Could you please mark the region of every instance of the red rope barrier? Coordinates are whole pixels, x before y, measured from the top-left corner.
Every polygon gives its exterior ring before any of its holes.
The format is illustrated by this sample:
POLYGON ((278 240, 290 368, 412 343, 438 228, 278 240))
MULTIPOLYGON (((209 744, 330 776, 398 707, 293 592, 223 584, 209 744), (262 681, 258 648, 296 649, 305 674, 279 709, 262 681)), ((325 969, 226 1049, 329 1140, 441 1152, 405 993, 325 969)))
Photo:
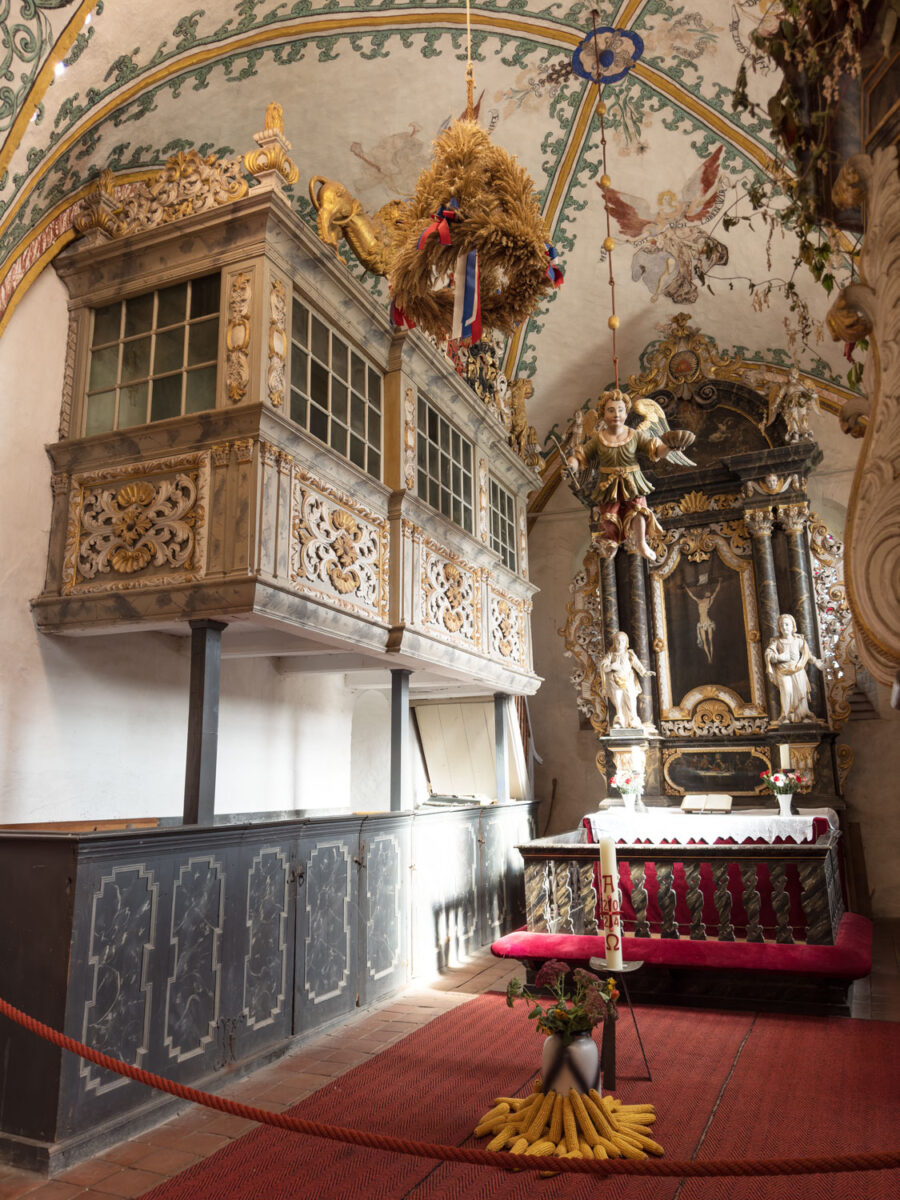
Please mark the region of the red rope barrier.
POLYGON ((702 1177, 799 1175, 884 1170, 900 1168, 900 1151, 808 1158, 734 1161, 712 1160, 701 1162, 621 1159, 595 1160, 528 1156, 415 1141, 311 1121, 261 1109, 180 1084, 105 1055, 45 1025, 0 998, 0 1013, 41 1038, 101 1067, 161 1091, 225 1113, 292 1132, 410 1156, 487 1166, 506 1170, 611 1175, 648 1175, 660 1177, 702 1177))

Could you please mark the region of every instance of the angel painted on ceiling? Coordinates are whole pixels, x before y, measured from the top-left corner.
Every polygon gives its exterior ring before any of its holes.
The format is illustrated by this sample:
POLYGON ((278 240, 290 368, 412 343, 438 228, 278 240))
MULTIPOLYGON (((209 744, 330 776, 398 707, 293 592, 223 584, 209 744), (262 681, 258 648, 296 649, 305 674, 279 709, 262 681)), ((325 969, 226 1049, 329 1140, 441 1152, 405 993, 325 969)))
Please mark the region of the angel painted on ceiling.
POLYGON ((681 452, 694 443, 695 435, 687 430, 670 430, 663 409, 649 397, 631 397, 617 388, 603 393, 596 406, 577 413, 570 424, 562 449, 568 483, 574 493, 591 511, 592 548, 604 558, 612 558, 624 542, 628 550, 654 562, 657 556, 647 543, 648 532, 663 532, 645 498, 654 489, 642 472, 638 459, 639 451, 655 462, 667 457, 673 462, 689 466, 696 465, 681 452), (625 424, 630 407, 642 418, 635 429, 625 424))
POLYGON ((657 193, 655 205, 639 197, 607 187, 605 195, 610 215, 616 220, 621 235, 632 240, 635 247, 632 263, 632 280, 643 282, 650 292, 652 302, 664 295, 677 304, 693 304, 699 295, 695 276, 702 276, 714 267, 728 264, 728 248, 701 228, 702 223, 711 217, 718 204, 720 192, 719 176, 723 146, 720 145, 702 164, 683 187, 680 196, 670 189, 657 193))

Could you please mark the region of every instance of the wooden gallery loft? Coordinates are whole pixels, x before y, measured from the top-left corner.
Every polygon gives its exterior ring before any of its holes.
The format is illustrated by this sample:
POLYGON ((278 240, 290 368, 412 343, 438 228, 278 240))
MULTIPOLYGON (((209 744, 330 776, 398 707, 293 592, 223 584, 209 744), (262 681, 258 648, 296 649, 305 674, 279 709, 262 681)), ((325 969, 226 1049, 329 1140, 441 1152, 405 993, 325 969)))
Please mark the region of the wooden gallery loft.
MULTIPOLYGON (((385 313, 292 212, 283 185, 297 174, 289 160, 246 184, 240 162, 211 162, 178 155, 156 181, 119 205, 101 183, 78 218, 82 236, 54 263, 71 296, 62 425, 51 455, 53 504, 46 582, 33 607, 39 630, 66 637, 160 631, 192 639, 184 821, 93 833, 4 833, 0 839, 0 898, 30 917, 35 937, 4 924, 0 994, 54 1026, 74 1031, 108 1053, 187 1082, 248 1062, 500 935, 521 922, 521 868, 509 850, 534 832, 527 766, 513 699, 534 692, 524 498, 539 480, 512 447, 502 411, 485 405, 429 340, 392 330, 385 313), (285 671, 344 671, 391 688, 390 811, 332 815, 306 811, 252 817, 259 807, 248 794, 245 815, 217 822, 214 809, 220 654, 278 657, 285 671), (499 797, 489 809, 474 802, 412 810, 410 693, 425 705, 441 695, 474 700, 450 713, 475 746, 475 786, 454 789, 499 797)), ((19 1033, 6 1040, 7 1069, 19 1101, 3 1113, 0 1143, 7 1158, 33 1166, 57 1166, 160 1106, 144 1089, 19 1033)), ((423 728, 438 726, 447 706, 436 702, 423 728)), ((264 146, 286 148, 278 128, 270 128, 264 146)))

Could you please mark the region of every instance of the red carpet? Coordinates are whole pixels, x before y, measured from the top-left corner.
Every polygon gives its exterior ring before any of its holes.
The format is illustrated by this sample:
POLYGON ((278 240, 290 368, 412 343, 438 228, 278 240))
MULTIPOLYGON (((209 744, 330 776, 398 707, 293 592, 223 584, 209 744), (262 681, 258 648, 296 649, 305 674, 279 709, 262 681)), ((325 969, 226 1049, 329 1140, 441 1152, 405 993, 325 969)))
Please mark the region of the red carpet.
MULTIPOLYGON (((897 1142, 900 1027, 890 1023, 643 1008, 637 1014, 655 1082, 637 1080, 643 1068, 630 1020, 625 1013, 618 1032, 618 1081, 616 1092, 624 1101, 654 1102, 659 1115, 653 1133, 671 1158, 779 1157, 889 1149, 897 1142)), ((400 1157, 261 1127, 145 1195, 144 1200, 371 1200, 584 1200, 601 1194, 609 1200, 710 1200, 772 1198, 795 1200, 893 1200, 898 1172, 779 1179, 690 1181, 637 1179, 594 1180, 574 1177, 537 1180, 529 1173, 510 1175, 481 1168, 400 1157)), ((509 1010, 502 996, 484 995, 440 1017, 365 1064, 351 1070, 290 1111, 305 1118, 453 1145, 479 1145, 470 1132, 495 1095, 529 1091, 543 1043, 522 1006, 509 1010)))

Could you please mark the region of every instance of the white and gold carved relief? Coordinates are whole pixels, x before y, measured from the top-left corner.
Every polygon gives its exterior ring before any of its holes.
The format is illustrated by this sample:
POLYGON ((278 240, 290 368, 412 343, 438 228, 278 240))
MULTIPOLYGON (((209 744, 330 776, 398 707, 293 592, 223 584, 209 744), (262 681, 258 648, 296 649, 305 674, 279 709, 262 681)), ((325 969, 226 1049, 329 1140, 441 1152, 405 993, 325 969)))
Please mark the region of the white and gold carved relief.
POLYGON ((330 489, 308 486, 304 473, 298 470, 293 489, 292 509, 291 578, 300 591, 313 590, 324 594, 329 603, 354 611, 363 610, 385 618, 388 603, 386 523, 357 506, 348 498, 330 489))
POLYGON ((499 593, 492 592, 489 601, 489 623, 490 651, 493 656, 509 660, 527 668, 526 615, 527 602, 519 601, 499 593))
POLYGON ((416 441, 417 437, 415 395, 412 387, 406 387, 404 398, 403 466, 404 476, 404 482, 407 489, 414 490, 416 483, 416 441))
POLYGON ((196 580, 203 572, 205 551, 204 526, 206 521, 209 466, 207 454, 197 454, 75 476, 70 493, 66 551, 62 579, 64 592, 117 590, 196 580))
POLYGON ((287 342, 286 331, 286 314, 287 300, 285 287, 281 280, 273 279, 271 287, 269 301, 270 312, 269 323, 267 383, 268 398, 273 407, 281 407, 285 398, 285 363, 287 342))
POLYGON ((465 639, 469 644, 478 642, 478 590, 476 573, 452 557, 446 557, 435 545, 423 540, 422 549, 421 592, 422 599, 421 618, 424 625, 434 627, 442 633, 465 639))
POLYGON ((225 385, 227 397, 233 403, 237 403, 245 397, 250 380, 249 351, 251 332, 250 320, 251 298, 251 276, 245 272, 240 272, 232 278, 228 302, 228 323, 226 331, 226 352, 225 385))
POLYGON ((488 486, 488 472, 486 460, 482 457, 479 461, 478 475, 479 483, 479 522, 481 530, 481 540, 487 543, 489 534, 489 509, 488 486))

